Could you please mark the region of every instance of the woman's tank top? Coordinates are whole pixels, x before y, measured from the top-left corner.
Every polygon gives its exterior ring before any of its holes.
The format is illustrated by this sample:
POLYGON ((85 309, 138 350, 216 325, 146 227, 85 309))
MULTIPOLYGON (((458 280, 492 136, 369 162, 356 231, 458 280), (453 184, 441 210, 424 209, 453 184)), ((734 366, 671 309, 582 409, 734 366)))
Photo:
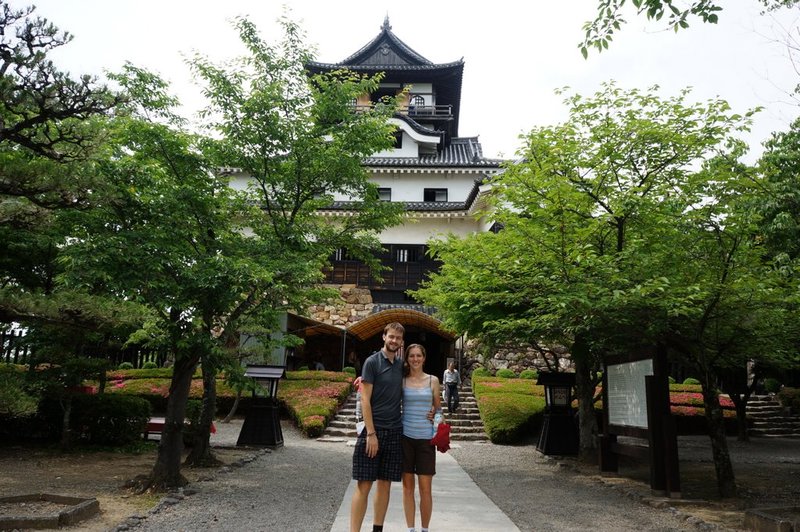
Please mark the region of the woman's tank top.
POLYGON ((429 439, 433 437, 433 426, 431 421, 426 418, 433 403, 433 392, 430 386, 422 388, 406 387, 404 379, 402 408, 403 434, 408 437, 415 439, 429 439))

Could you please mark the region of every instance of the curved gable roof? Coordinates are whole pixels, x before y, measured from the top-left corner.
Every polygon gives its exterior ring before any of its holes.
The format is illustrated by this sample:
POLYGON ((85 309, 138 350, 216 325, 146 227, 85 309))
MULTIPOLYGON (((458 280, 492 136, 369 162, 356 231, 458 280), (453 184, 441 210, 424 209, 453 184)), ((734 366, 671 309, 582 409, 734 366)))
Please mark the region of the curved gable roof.
POLYGON ((342 61, 343 64, 352 65, 378 65, 382 66, 399 65, 419 65, 432 66, 433 63, 409 47, 391 31, 391 26, 387 15, 381 28, 381 32, 372 40, 352 55, 342 61))
POLYGON ((381 71, 404 70, 443 71, 455 70, 460 72, 463 68, 464 63, 463 58, 449 63, 437 64, 429 60, 411 48, 392 32, 387 15, 378 35, 356 52, 338 63, 325 63, 312 61, 307 65, 313 71, 329 70, 335 68, 346 68, 352 70, 381 71))

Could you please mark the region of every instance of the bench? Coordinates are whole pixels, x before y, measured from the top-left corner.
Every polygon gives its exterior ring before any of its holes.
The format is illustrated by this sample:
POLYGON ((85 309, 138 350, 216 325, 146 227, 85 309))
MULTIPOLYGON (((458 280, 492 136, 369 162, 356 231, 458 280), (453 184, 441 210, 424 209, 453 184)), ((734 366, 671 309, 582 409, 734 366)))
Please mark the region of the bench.
POLYGON ((150 417, 145 427, 144 434, 144 439, 148 441, 150 433, 161 435, 163 431, 165 424, 165 417, 150 417))
MULTIPOLYGON (((150 434, 156 434, 160 436, 163 432, 165 424, 165 417, 150 417, 145 427, 144 432, 144 439, 148 441, 150 434)), ((216 433, 216 427, 212 421, 211 428, 211 432, 212 434, 216 433)), ((187 425, 190 423, 186 420, 185 423, 187 425)))

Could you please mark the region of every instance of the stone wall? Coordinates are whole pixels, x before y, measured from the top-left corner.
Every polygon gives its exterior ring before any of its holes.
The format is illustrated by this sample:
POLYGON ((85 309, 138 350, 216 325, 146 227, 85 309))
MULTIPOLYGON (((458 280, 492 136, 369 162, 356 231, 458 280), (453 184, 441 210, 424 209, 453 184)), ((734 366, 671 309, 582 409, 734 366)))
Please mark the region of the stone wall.
POLYGON ((332 299, 322 304, 309 306, 308 311, 308 316, 318 321, 331 325, 345 327, 370 315, 374 306, 370 290, 357 288, 354 284, 346 285, 324 285, 328 288, 338 289, 342 300, 332 299))
POLYGON ((464 366, 470 374, 476 367, 485 367, 493 374, 499 369, 507 368, 518 374, 522 371, 528 369, 539 371, 551 371, 550 367, 558 366, 560 372, 573 369, 571 357, 567 349, 562 346, 555 346, 542 349, 537 349, 529 345, 523 344, 498 348, 494 349, 492 353, 485 354, 486 349, 481 344, 474 340, 468 340, 465 345, 464 356, 464 366))

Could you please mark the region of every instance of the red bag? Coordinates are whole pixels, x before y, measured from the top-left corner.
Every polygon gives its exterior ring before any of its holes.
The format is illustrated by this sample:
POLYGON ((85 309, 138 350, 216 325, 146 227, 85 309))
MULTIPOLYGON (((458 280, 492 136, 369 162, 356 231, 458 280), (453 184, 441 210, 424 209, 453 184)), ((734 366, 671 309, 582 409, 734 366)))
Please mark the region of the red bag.
POLYGON ((438 425, 437 432, 430 441, 431 444, 435 446, 439 452, 446 453, 450 448, 450 436, 451 426, 443 422, 438 425))

